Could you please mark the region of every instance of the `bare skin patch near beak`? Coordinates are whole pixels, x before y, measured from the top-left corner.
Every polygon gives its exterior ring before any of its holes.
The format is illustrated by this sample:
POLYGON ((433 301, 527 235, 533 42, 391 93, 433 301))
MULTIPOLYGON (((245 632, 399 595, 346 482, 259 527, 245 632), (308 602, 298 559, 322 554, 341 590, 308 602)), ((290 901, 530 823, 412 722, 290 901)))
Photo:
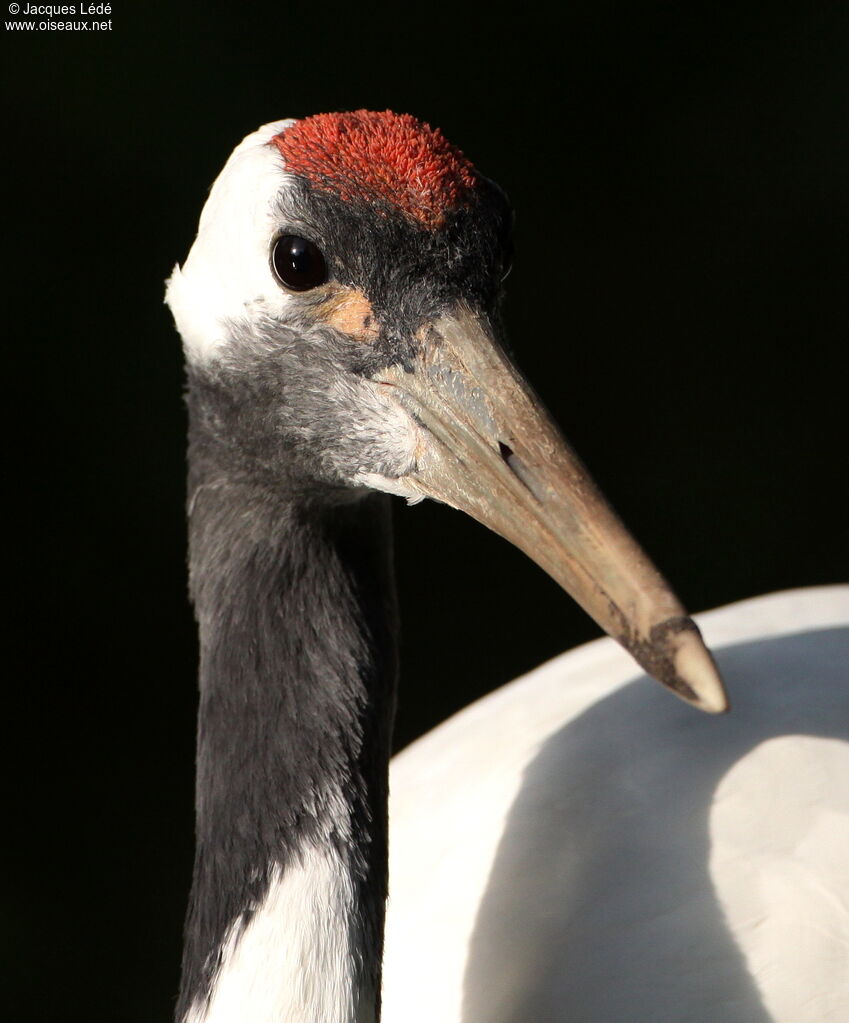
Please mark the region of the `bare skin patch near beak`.
POLYGON ((364 344, 374 343, 378 339, 379 329, 376 318, 368 298, 357 289, 337 285, 333 289, 315 310, 315 318, 330 327, 364 344))

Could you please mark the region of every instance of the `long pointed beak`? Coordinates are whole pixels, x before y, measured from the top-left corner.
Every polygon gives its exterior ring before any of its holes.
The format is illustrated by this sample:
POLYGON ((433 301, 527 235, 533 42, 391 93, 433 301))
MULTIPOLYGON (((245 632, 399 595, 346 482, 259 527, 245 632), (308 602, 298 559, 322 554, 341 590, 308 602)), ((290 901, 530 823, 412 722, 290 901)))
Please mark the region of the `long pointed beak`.
POLYGON ((403 480, 407 488, 465 511, 524 551, 570 594, 605 631, 621 643, 644 670, 683 699, 705 711, 720 713, 729 707, 720 676, 699 632, 663 578, 624 528, 536 396, 495 339, 487 325, 464 305, 435 322, 421 347, 421 355, 412 372, 397 368, 383 371, 376 382, 392 387, 394 395, 423 428, 417 469, 403 480))

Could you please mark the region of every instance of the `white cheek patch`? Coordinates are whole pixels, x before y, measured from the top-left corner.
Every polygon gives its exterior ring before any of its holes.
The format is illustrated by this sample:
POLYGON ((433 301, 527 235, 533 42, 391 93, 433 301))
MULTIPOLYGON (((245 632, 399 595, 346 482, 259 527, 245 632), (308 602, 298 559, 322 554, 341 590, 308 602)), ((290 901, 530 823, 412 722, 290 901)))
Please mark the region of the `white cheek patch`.
POLYGON ((414 489, 409 480, 403 478, 393 478, 375 473, 360 471, 354 478, 354 482, 358 485, 389 494, 405 498, 410 506, 419 503, 425 499, 424 495, 414 489))
POLYGON ((254 319, 261 315, 275 317, 282 315, 293 299, 276 282, 269 266, 269 245, 276 231, 275 200, 287 181, 282 159, 276 147, 269 145, 270 140, 294 122, 289 119, 266 124, 244 139, 235 149, 214 184, 201 215, 197 237, 183 266, 175 268, 168 282, 166 299, 183 339, 187 358, 196 363, 209 361, 227 339, 225 324, 227 320, 254 319))
POLYGON ((368 381, 363 389, 357 393, 357 405, 361 411, 356 421, 351 423, 351 432, 357 439, 357 448, 369 451, 371 462, 385 467, 384 473, 373 471, 361 466, 352 479, 353 484, 404 497, 415 503, 422 498, 404 477, 415 470, 418 452, 423 444, 422 432, 410 415, 378 385, 368 381))

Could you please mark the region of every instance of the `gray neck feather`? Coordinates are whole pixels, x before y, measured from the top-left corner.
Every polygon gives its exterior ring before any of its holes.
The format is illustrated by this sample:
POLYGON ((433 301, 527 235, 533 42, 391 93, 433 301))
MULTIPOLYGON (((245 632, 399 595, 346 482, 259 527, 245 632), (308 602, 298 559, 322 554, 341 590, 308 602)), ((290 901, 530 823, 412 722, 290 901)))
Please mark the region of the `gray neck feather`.
MULTIPOLYGON (((219 961, 223 938, 234 924, 246 924, 266 893, 273 868, 285 869, 307 842, 332 847, 350 871, 355 893, 355 918, 348 923, 362 954, 356 967, 364 991, 379 992, 386 876, 386 819, 387 775, 397 671, 397 629, 388 502, 382 495, 286 499, 261 480, 238 478, 216 454, 211 437, 195 428, 190 449, 190 581, 200 631, 200 695, 197 762, 197 842, 177 1018, 209 993, 219 961)), ((199 421, 189 397, 193 426, 199 421)))

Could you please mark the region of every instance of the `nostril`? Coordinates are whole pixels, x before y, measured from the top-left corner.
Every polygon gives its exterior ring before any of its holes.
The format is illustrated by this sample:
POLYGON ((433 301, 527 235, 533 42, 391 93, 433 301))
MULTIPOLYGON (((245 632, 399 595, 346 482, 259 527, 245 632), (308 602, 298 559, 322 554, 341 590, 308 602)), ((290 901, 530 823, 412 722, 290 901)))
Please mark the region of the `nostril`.
POLYGON ((499 440, 498 445, 500 454, 503 460, 511 470, 515 472, 510 462, 517 460, 517 457, 511 448, 506 444, 500 441, 499 440))
POLYGON ((513 474, 519 481, 536 499, 542 503, 543 495, 537 484, 532 472, 507 444, 499 441, 498 445, 500 454, 502 459, 513 474))

